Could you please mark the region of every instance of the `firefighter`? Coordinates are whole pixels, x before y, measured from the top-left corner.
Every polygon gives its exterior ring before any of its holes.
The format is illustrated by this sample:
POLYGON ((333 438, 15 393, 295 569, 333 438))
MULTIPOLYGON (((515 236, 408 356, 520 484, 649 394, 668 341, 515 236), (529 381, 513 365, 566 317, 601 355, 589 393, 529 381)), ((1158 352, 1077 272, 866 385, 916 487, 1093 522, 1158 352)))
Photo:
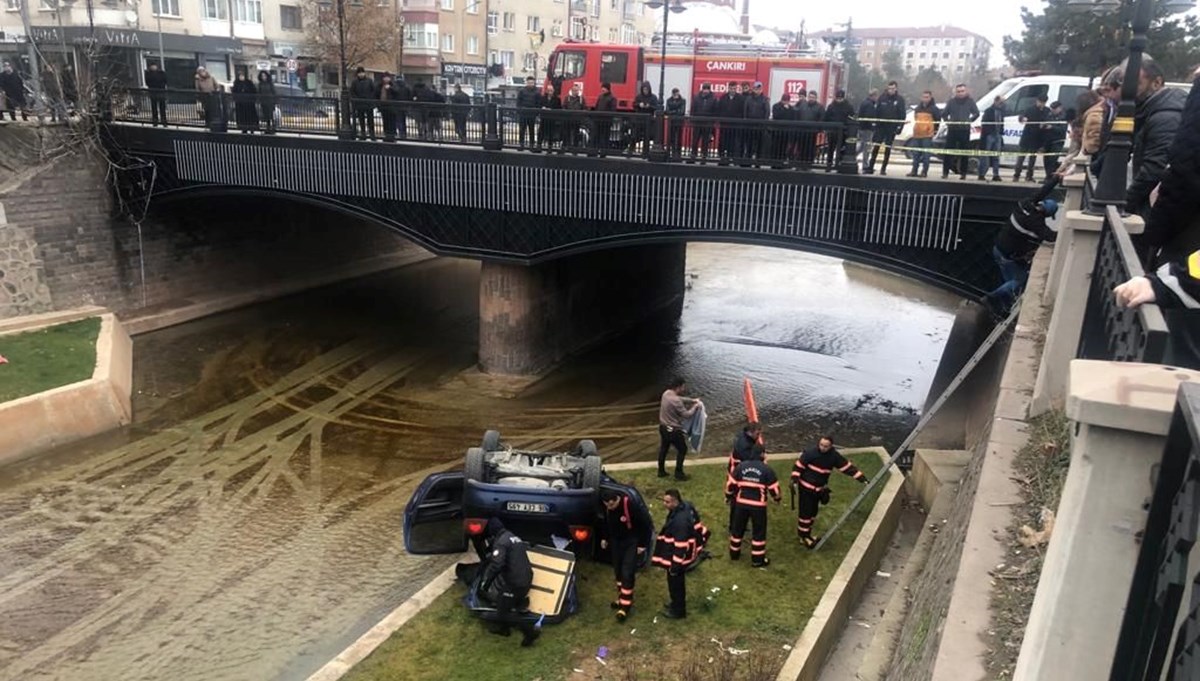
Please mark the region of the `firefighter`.
POLYGON ((726 502, 734 509, 730 530, 729 549, 730 560, 740 559, 742 542, 748 522, 752 524, 751 563, 753 567, 766 567, 770 562, 766 555, 767 547, 767 498, 769 494, 778 505, 781 498, 778 479, 774 471, 763 460, 751 458, 741 462, 728 476, 725 491, 726 502))
POLYGON ((649 528, 643 526, 640 517, 632 512, 630 496, 606 489, 601 496, 605 511, 606 536, 601 541, 601 549, 610 548, 618 592, 617 599, 610 604, 616 611, 617 621, 624 621, 630 613, 633 603, 635 581, 639 558, 645 553, 649 528))
POLYGON ((497 608, 497 624, 492 632, 505 636, 511 635, 511 626, 515 624, 523 633, 521 646, 528 647, 538 638, 541 630, 521 616, 521 612, 527 609, 529 591, 532 584, 532 566, 528 556, 527 545, 517 536, 505 528, 499 519, 493 517, 488 520, 485 531, 487 554, 479 589, 479 593, 497 608))
POLYGON ((818 445, 804 451, 794 464, 791 476, 791 484, 798 487, 799 496, 797 530, 801 542, 808 548, 814 548, 818 540, 812 536, 812 528, 821 504, 829 503, 830 495, 828 484, 829 476, 835 469, 853 478, 863 484, 867 484, 870 480, 866 476, 834 448, 832 438, 824 436, 819 439, 818 445))
POLYGON ((664 491, 662 501, 668 512, 666 520, 657 538, 652 561, 657 566, 667 570, 667 582, 670 600, 662 614, 669 619, 682 619, 686 617, 686 572, 707 555, 706 546, 710 533, 701 520, 698 512, 690 503, 683 501, 677 488, 664 491))
POLYGON ((734 439, 729 461, 729 473, 732 473, 737 466, 744 461, 753 460, 766 461, 766 456, 761 437, 761 425, 756 422, 748 422, 734 439))

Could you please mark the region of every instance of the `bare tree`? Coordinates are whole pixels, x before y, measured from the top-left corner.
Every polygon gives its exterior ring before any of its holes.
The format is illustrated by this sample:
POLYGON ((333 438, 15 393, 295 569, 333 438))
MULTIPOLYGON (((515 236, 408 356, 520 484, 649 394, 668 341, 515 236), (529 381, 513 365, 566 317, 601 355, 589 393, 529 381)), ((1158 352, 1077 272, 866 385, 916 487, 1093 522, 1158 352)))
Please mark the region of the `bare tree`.
MULTIPOLYGON (((353 68, 381 56, 388 57, 390 62, 395 62, 393 55, 403 47, 403 29, 395 6, 386 0, 345 0, 344 8, 345 57, 347 68, 353 68)), ((304 9, 307 41, 314 54, 326 63, 340 64, 341 48, 337 4, 336 0, 305 0, 304 9)), ((339 73, 339 86, 343 86, 347 74, 339 73)))

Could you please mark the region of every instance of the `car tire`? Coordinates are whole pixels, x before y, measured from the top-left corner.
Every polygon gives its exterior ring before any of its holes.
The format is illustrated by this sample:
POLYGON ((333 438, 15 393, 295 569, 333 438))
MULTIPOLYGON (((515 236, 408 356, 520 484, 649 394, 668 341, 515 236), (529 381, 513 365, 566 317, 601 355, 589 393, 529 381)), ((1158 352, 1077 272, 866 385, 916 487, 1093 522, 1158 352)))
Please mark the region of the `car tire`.
POLYGON ((584 439, 579 442, 577 449, 579 456, 585 458, 598 456, 598 450, 594 441, 590 439, 584 439))
MULTIPOLYGON (((594 454, 585 457, 584 462, 584 467, 582 479, 582 489, 591 489, 599 494, 600 488, 602 463, 601 458, 594 454)), ((592 443, 592 451, 595 451, 594 443, 592 443)), ((590 439, 582 442, 591 443, 590 439)))
POLYGON ((466 480, 473 480, 481 482, 488 482, 487 477, 487 471, 485 457, 485 452, 480 448, 472 447, 467 450, 464 468, 464 476, 466 480))
POLYGON ((483 452, 492 452, 501 450, 500 432, 496 430, 487 430, 483 436, 481 448, 483 452))

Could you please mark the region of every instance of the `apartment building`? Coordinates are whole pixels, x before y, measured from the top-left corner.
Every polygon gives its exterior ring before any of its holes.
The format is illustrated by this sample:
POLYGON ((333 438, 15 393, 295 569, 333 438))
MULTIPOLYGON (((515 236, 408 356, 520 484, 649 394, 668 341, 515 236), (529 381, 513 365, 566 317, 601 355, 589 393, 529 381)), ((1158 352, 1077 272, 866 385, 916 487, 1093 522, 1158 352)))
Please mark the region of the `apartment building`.
MULTIPOLYGON (((992 45, 985 37, 951 25, 921 28, 853 28, 852 37, 857 43, 859 61, 865 68, 882 70, 886 54, 890 51, 899 51, 901 63, 910 77, 927 68, 939 70, 949 82, 977 71, 986 71, 992 45)), ((829 46, 828 39, 843 40, 846 32, 822 31, 808 36, 816 48, 822 43, 829 46)))

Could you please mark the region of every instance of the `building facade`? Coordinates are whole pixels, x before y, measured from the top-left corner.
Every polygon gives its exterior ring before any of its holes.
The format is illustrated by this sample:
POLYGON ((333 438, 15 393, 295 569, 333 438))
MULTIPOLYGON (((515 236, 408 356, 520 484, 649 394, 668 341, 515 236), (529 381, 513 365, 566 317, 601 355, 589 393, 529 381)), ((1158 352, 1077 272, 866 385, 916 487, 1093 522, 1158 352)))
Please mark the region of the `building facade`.
MULTIPOLYGON (((941 72, 948 82, 964 80, 969 74, 986 72, 992 44, 985 37, 951 25, 922 28, 852 28, 851 37, 856 43, 859 62, 866 68, 882 71, 888 51, 898 51, 901 64, 910 77, 926 69, 933 69, 941 72)), ((845 41, 846 31, 822 31, 809 35, 813 47, 823 47, 840 52, 840 41, 845 41)))

